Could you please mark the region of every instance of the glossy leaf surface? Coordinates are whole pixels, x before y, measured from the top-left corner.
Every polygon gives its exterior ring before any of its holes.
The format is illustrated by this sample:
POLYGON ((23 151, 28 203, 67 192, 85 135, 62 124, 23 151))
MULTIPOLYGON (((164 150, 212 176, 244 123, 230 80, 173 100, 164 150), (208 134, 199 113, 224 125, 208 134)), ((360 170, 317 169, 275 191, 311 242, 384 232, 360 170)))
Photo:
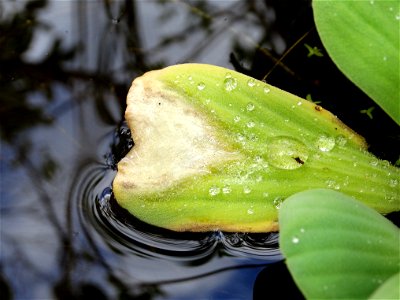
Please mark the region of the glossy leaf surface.
POLYGON ((344 194, 332 190, 318 189, 299 193, 290 197, 282 204, 279 215, 280 221, 280 244, 281 250, 285 257, 289 270, 298 286, 307 299, 366 299, 384 282, 399 271, 399 228, 372 209, 344 194))
MULTIPOLYGON (((378 104, 388 114, 400 125, 400 37, 399 33, 400 23, 400 10, 398 1, 373 0, 369 1, 351 1, 313 0, 313 6, 314 16, 318 32, 324 45, 330 56, 342 72, 378 104)), ((351 98, 348 103, 351 105, 351 98)))
POLYGON ((399 170, 367 153, 364 140, 330 113, 317 105, 247 76, 221 67, 198 64, 184 64, 146 73, 134 81, 128 95, 126 118, 136 145, 118 165, 118 172, 113 184, 114 194, 119 204, 141 220, 157 226, 179 231, 202 231, 215 230, 253 232, 278 231, 278 211, 283 199, 305 189, 324 187, 341 190, 359 198, 372 207, 384 213, 399 209, 398 188, 399 170))

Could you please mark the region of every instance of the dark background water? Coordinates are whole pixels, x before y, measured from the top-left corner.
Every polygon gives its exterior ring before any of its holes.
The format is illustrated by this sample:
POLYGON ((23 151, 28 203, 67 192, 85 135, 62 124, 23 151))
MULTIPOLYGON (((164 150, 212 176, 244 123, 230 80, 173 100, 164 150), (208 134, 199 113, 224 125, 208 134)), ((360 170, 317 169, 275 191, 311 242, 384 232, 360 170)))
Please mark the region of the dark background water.
POLYGON ((375 104, 341 74, 326 54, 314 26, 310 1, 232 1, 112 1, 108 0, 76 1, 3 1, 0 5, 0 115, 1 124, 0 183, 0 283, 2 299, 81 299, 91 297, 102 299, 259 299, 294 293, 291 299, 301 298, 290 281, 279 251, 277 234, 254 235, 213 233, 199 234, 175 234, 147 226, 128 216, 115 205, 110 187, 116 171, 115 164, 131 145, 129 131, 123 123, 126 95, 132 80, 149 70, 184 62, 202 62, 234 69, 259 79, 267 76, 268 82, 302 97, 317 101, 366 138, 373 153, 394 163, 398 160, 399 128, 375 104), (323 57, 309 56, 305 44, 321 49, 323 57), (283 282, 289 288, 279 290, 277 281, 283 282), (372 108, 372 118, 362 111, 372 108))

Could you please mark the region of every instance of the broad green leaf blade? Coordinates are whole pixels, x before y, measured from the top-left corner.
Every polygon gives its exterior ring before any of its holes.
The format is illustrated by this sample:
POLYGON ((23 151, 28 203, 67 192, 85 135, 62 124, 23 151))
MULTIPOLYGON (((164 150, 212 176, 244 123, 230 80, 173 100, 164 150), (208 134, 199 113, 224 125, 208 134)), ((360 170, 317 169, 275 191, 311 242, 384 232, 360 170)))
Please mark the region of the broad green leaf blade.
POLYGON ((324 0, 313 0, 313 6, 314 16, 318 32, 324 45, 330 56, 342 72, 377 103, 388 114, 400 125, 400 14, 400 7, 398 1, 373 0, 369 1, 346 1, 324 0))
POLYGON ((388 300, 391 299, 396 300, 400 299, 400 273, 397 273, 388 279, 380 286, 374 292, 369 298, 370 299, 374 299, 379 300, 384 299, 388 300))
POLYGON ((196 231, 218 230, 248 232, 264 232, 278 230, 278 210, 281 203, 286 197, 305 189, 323 187, 338 189, 356 197, 383 213, 399 210, 398 186, 400 179, 399 169, 377 159, 366 151, 364 140, 327 111, 315 104, 239 73, 220 67, 198 64, 184 64, 150 72, 134 80, 128 95, 126 118, 136 145, 118 165, 118 172, 113 184, 114 195, 119 204, 141 220, 157 226, 179 231, 189 230, 196 231))
POLYGON ((280 233, 280 244, 281 250, 286 259, 289 270, 299 288, 308 299, 366 299, 381 284, 391 276, 399 271, 399 231, 396 226, 372 209, 344 194, 332 190, 318 189, 299 193, 290 197, 282 204, 279 215, 280 233))

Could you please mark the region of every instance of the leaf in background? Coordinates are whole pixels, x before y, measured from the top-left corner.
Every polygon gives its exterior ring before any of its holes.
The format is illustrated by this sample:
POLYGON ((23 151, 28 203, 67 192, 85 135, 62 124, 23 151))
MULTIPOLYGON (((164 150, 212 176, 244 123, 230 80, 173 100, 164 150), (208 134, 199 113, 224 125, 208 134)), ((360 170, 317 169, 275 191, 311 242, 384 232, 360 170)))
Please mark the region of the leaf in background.
POLYGON ((393 299, 395 300, 400 299, 400 273, 397 273, 388 279, 380 286, 374 292, 369 298, 370 299, 393 299))
POLYGON ((119 163, 113 189, 117 202, 138 218, 150 224, 178 231, 201 231, 218 230, 242 232, 264 232, 277 230, 278 208, 285 198, 304 189, 323 187, 341 190, 358 198, 381 212, 399 210, 399 192, 400 170, 368 153, 363 139, 322 107, 242 74, 216 66, 197 64, 183 64, 148 73, 134 80, 128 95, 126 117, 136 146, 119 163))
POLYGON ((340 70, 352 81, 379 105, 388 114, 400 125, 400 37, 399 33, 400 19, 400 9, 398 1, 384 1, 380 0, 362 1, 313 0, 314 17, 318 32, 327 51, 340 70))
POLYGON ((281 250, 286 259, 289 270, 300 289, 308 299, 366 299, 379 286, 391 276, 399 271, 399 228, 372 209, 344 194, 332 190, 318 189, 299 193, 290 197, 282 204, 279 215, 280 235, 280 244, 281 250))

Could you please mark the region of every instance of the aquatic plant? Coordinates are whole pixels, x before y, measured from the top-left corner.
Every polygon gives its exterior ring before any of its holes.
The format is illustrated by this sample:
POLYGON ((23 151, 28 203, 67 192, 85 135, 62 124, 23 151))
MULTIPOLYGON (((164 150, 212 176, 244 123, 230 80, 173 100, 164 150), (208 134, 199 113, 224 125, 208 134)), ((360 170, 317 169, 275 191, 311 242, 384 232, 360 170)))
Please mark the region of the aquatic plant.
MULTIPOLYGON (((313 190, 299 193, 287 199, 283 204, 279 214, 280 234, 280 245, 290 272, 301 291, 308 299, 336 299, 340 298, 357 299, 400 299, 399 282, 400 272, 399 265, 400 250, 399 245, 399 229, 385 218, 361 203, 343 194, 328 190, 313 190)), ((326 49, 339 68, 357 85, 363 90, 399 124, 400 120, 400 102, 399 37, 398 32, 400 17, 399 6, 390 1, 375 1, 313 1, 314 15, 318 31, 326 49)), ((396 181, 391 184, 396 186, 397 192, 392 196, 399 201, 399 188, 396 181)))
POLYGON ((278 211, 283 200, 300 191, 316 188, 328 188, 341 191, 356 198, 382 213, 398 210, 399 200, 397 196, 400 171, 385 161, 380 160, 368 152, 365 140, 345 125, 335 116, 320 106, 240 73, 216 66, 200 64, 182 64, 150 72, 134 80, 127 99, 128 104, 125 116, 132 133, 135 145, 124 159, 119 162, 117 175, 113 184, 113 191, 119 204, 140 219, 150 224, 178 231, 202 231, 217 230, 243 232, 265 232, 278 230, 278 211))
MULTIPOLYGON (((203 231, 214 230, 260 232, 275 231, 281 228, 280 243, 290 271, 305 296, 309 298, 382 298, 398 297, 398 254, 399 230, 380 214, 399 210, 399 169, 367 152, 365 140, 316 103, 302 99, 262 82, 233 71, 211 65, 185 64, 147 73, 133 82, 129 95, 126 115, 136 145, 118 166, 119 171, 114 182, 114 193, 119 204, 140 219, 154 225, 178 231, 203 231)), ((399 76, 398 37, 395 29, 400 17, 390 1, 313 1, 313 7, 318 31, 329 54, 341 70, 391 116, 399 124, 399 76)), ((318 49, 306 45, 310 55, 322 55, 318 49)), ((371 109, 365 111, 371 118, 371 109)))

